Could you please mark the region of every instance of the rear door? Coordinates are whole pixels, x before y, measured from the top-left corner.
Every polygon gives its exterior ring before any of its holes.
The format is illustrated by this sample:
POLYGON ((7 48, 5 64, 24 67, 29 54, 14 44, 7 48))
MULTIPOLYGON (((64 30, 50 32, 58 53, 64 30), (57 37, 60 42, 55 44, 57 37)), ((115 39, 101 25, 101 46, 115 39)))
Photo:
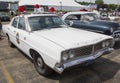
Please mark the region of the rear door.
POLYGON ((15 17, 11 23, 9 27, 7 27, 7 30, 9 31, 7 31, 11 42, 15 44, 16 45, 17 44, 16 41, 16 32, 18 21, 18 17, 15 17))
POLYGON ((26 24, 27 24, 24 17, 19 17, 18 26, 18 28, 16 30, 16 39, 17 47, 21 49, 24 53, 27 53, 29 51, 29 47, 30 45, 28 43, 28 38, 30 34, 29 33, 27 30, 27 28, 26 24))

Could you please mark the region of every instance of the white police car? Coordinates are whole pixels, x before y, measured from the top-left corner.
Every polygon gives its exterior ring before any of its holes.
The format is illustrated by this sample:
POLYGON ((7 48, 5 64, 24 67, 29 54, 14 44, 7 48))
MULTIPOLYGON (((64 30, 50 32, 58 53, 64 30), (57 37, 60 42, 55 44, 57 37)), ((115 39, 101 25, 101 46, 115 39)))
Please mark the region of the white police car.
POLYGON ((8 25, 4 25, 3 29, 6 34, 8 38, 9 45, 12 47, 15 45, 17 47, 32 59, 34 62, 35 67, 39 73, 43 75, 47 75, 49 74, 54 70, 59 73, 61 74, 64 70, 69 68, 80 64, 86 62, 93 60, 101 56, 103 53, 112 51, 113 50, 112 45, 113 47, 114 42, 112 37, 96 33, 86 31, 69 27, 57 16, 53 14, 31 14, 27 15, 22 15, 14 17, 8 25))

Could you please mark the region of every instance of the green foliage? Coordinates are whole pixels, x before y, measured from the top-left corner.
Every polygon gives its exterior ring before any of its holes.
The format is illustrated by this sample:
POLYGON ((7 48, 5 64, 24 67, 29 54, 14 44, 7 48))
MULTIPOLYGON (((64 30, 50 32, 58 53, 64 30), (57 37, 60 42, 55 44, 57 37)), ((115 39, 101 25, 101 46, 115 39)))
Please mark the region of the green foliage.
POLYGON ((104 1, 102 0, 96 0, 95 3, 98 4, 104 4, 104 1))
POLYGON ((117 5, 113 4, 109 4, 108 7, 110 9, 115 10, 116 7, 117 9, 117 5))
POLYGON ((85 1, 81 2, 78 2, 79 4, 84 5, 89 5, 91 3, 87 2, 83 2, 85 1))

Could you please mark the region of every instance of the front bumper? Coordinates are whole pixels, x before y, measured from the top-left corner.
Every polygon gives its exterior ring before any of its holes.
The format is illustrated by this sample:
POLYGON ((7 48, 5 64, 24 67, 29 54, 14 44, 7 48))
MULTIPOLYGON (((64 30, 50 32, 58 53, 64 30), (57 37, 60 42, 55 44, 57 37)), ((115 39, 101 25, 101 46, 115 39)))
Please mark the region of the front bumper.
POLYGON ((82 57, 79 57, 73 60, 68 61, 63 63, 57 63, 54 68, 54 70, 60 74, 66 69, 77 65, 81 64, 90 60, 94 60, 99 57, 103 54, 107 52, 110 52, 114 50, 113 48, 106 48, 102 49, 98 51, 93 54, 82 57))

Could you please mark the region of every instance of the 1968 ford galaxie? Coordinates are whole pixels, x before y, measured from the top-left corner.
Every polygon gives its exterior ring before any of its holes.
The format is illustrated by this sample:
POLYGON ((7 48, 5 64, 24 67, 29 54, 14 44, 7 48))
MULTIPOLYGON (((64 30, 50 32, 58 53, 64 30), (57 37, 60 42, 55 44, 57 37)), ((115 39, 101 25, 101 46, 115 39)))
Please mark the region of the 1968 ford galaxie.
POLYGON ((65 69, 72 67, 79 64, 93 60, 99 57, 104 53, 109 52, 113 50, 112 45, 113 47, 114 42, 112 37, 101 34, 90 32, 78 29, 68 27, 59 17, 53 14, 30 14, 26 15, 22 15, 14 17, 8 25, 4 25, 3 29, 6 34, 8 38, 8 42, 11 47, 16 46, 33 60, 35 67, 38 72, 43 75, 47 75, 49 74, 54 70, 59 73, 61 74, 65 69))
POLYGON ((90 12, 69 12, 65 14, 64 14, 62 18, 66 23, 72 27, 77 28, 83 29, 91 31, 100 33, 108 35, 114 37, 115 41, 120 41, 120 25, 118 23, 110 21, 104 20, 98 20, 98 15, 96 13, 90 12))

